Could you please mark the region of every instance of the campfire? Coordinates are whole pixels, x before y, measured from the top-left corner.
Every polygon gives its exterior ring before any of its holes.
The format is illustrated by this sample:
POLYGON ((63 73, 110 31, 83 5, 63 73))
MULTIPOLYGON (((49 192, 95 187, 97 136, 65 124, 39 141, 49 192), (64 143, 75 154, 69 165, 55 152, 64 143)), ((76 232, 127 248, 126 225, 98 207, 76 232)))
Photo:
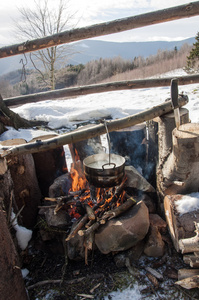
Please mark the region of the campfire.
MULTIPOLYGON (((73 224, 71 230, 65 241, 69 241, 75 237, 84 237, 84 241, 83 244, 85 248, 85 260, 87 264, 88 251, 93 249, 95 238, 95 232, 102 226, 112 219, 116 218, 126 212, 137 203, 136 198, 126 192, 127 175, 124 173, 122 180, 120 184, 112 187, 105 187, 101 184, 103 187, 96 187, 90 184, 86 178, 82 163, 79 159, 79 157, 76 150, 76 161, 72 164, 70 172, 71 186, 67 195, 54 198, 45 197, 45 201, 50 201, 57 204, 53 205, 54 211, 54 215, 57 215, 60 210, 66 211, 69 215, 73 224)), ((106 180, 110 186, 110 183, 106 176, 105 180, 106 180)))

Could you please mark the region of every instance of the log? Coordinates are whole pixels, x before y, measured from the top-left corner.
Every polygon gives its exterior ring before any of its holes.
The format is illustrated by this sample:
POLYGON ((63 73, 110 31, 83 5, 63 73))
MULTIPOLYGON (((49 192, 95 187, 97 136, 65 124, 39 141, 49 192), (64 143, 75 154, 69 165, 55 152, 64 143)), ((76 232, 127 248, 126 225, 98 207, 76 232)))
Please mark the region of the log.
MULTIPOLYGON (((179 247, 182 253, 187 253, 197 251, 199 251, 199 223, 194 222, 196 223, 195 224, 196 230, 195 229, 196 234, 195 236, 190 238, 184 239, 179 240, 179 247)), ((195 256, 196 260, 198 260, 198 266, 199 264, 199 257, 195 256)))
POLYGON ((184 263, 189 265, 190 263, 190 259, 195 258, 194 254, 189 254, 187 255, 183 255, 183 259, 184 263))
POLYGON ((0 277, 0 283, 1 299, 4 300, 16 300, 14 299, 27 300, 28 298, 25 288, 24 282, 22 276, 18 255, 11 236, 7 226, 7 222, 5 213, 0 206, 0 225, 1 223, 0 236, 1 243, 0 252, 0 270, 1 268, 0 277))
POLYGON ((179 281, 175 282, 175 284, 179 285, 184 288, 186 289, 199 288, 199 275, 194 275, 194 276, 183 279, 179 281))
MULTIPOLYGON (((75 96, 80 96, 89 94, 106 92, 111 91, 124 90, 144 88, 148 88, 164 86, 169 86, 173 77, 166 77, 168 78, 132 80, 116 82, 112 82, 100 84, 96 84, 84 86, 67 88, 51 91, 27 95, 4 99, 5 104, 9 107, 23 104, 48 100, 56 100, 65 98, 65 100, 70 99, 75 96)), ((176 77, 180 85, 183 85, 197 83, 199 82, 199 75, 189 75, 187 76, 176 77)))
POLYGON ((90 26, 84 28, 80 28, 74 29, 31 41, 27 41, 23 43, 10 46, 4 47, 0 49, 0 58, 6 57, 19 54, 23 54, 29 52, 40 50, 46 48, 76 41, 80 40, 108 34, 116 33, 131 29, 139 28, 145 26, 166 22, 189 17, 194 16, 199 14, 199 1, 187 4, 152 12, 130 17, 90 26))
MULTIPOLYGON (((159 165, 161 165, 165 160, 171 152, 172 148, 172 132, 175 127, 176 127, 174 114, 175 113, 171 112, 160 117, 158 121, 158 140, 159 150, 158 148, 159 156, 159 165)), ((184 124, 189 123, 189 113, 188 109, 184 108, 180 108, 180 124, 184 124)))
POLYGON ((88 216, 88 219, 92 221, 95 220, 95 216, 94 212, 91 207, 87 204, 84 205, 88 216))
POLYGON ((86 214, 85 213, 84 217, 81 218, 76 225, 75 225, 70 233, 66 239, 66 241, 68 241, 73 238, 80 229, 85 225, 88 220, 88 215, 86 214))
POLYGON ((177 205, 178 201, 182 199, 183 195, 177 195, 169 195, 165 196, 164 201, 164 208, 166 220, 168 225, 173 244, 175 248, 178 252, 180 251, 179 240, 191 238, 194 236, 194 229, 195 231, 194 223, 195 221, 196 223, 199 218, 199 213, 198 211, 188 212, 181 215, 178 212, 177 205))
MULTIPOLYGON (((72 132, 64 134, 58 137, 53 138, 38 142, 30 143, 16 147, 10 148, 3 148, 4 152, 1 156, 13 155, 25 153, 34 153, 47 150, 56 148, 66 144, 69 144, 80 141, 106 133, 106 128, 103 123, 99 125, 96 125, 92 127, 85 130, 84 128, 76 132, 72 132)), ((111 132, 120 129, 132 126, 143 122, 144 121, 149 120, 168 112, 172 111, 173 109, 171 101, 168 101, 164 103, 134 115, 119 119, 120 120, 114 120, 107 122, 108 131, 111 132)), ((178 99, 179 105, 180 107, 188 103, 188 96, 180 96, 178 99)))
POLYGON ((22 127, 27 128, 31 127, 34 124, 30 122, 29 121, 22 118, 7 107, 6 103, 4 102, 2 97, 0 93, 0 134, 7 130, 6 126, 11 126, 15 128, 16 129, 18 129, 22 127))
POLYGON ((198 192, 199 180, 198 174, 199 164, 199 159, 198 161, 199 153, 199 123, 188 123, 186 124, 180 125, 179 130, 175 128, 172 133, 173 150, 163 165, 158 171, 158 180, 157 184, 159 193, 163 195, 182 194, 188 194, 194 192, 198 192))
POLYGON ((178 272, 178 281, 179 281, 186 278, 196 276, 194 275, 199 275, 199 269, 179 269, 178 272))
POLYGON ((146 166, 144 170, 144 176, 150 184, 154 187, 156 187, 156 173, 158 162, 158 122, 156 121, 157 117, 156 119, 150 120, 146 122, 147 131, 146 146, 146 166))
POLYGON ((103 220, 107 219, 109 220, 116 217, 120 215, 136 204, 136 200, 132 197, 131 196, 128 200, 119 206, 107 212, 106 211, 102 217, 103 220))
MULTIPOLYGON (((25 155, 14 156, 8 159, 8 166, 14 185, 14 190, 15 200, 19 210, 24 207, 20 215, 22 216, 21 220, 23 225, 24 226, 31 229, 35 226, 37 221, 38 207, 42 198, 36 175, 34 162, 32 154, 23 154, 25 155)), ((0 142, 1 145, 12 146, 23 144, 27 141, 21 139, 11 139, 13 140, 8 140, 0 142)))
POLYGON ((4 300, 8 299, 10 300, 19 299, 24 300, 28 299, 25 289, 24 283, 21 272, 19 258, 12 238, 10 233, 8 229, 8 223, 10 219, 10 204, 12 205, 14 201, 14 196, 12 196, 13 192, 13 183, 11 178, 10 173, 5 160, 0 159, 0 197, 0 222, 1 226, 0 231, 0 239, 1 243, 0 250, 0 287, 1 299, 4 300), (6 211, 2 210, 2 206, 6 208, 6 211))

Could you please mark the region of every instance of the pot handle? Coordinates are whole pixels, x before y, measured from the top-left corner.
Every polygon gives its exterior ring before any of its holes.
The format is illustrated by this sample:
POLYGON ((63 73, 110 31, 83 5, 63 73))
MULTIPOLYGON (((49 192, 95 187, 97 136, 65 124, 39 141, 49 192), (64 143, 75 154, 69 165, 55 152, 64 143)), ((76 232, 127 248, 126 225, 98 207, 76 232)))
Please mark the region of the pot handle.
POLYGON ((113 169, 115 169, 116 165, 115 163, 104 163, 106 164, 102 165, 103 172, 104 170, 104 166, 107 165, 112 165, 110 164, 114 165, 113 169))

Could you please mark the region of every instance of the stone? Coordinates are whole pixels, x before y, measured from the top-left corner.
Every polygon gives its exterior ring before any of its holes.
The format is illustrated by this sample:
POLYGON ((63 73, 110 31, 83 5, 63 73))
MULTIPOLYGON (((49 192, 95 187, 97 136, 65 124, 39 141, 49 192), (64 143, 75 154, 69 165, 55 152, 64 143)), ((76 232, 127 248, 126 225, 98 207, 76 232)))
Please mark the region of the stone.
POLYGON ((127 176, 127 180, 126 184, 128 187, 135 188, 143 192, 154 193, 155 193, 155 189, 154 188, 139 172, 132 166, 125 166, 125 171, 127 176))
POLYGON ((63 210, 59 210, 55 215, 54 212, 54 208, 48 208, 50 209, 46 209, 44 213, 47 224, 49 227, 54 226, 52 227, 57 227, 61 228, 66 226, 68 225, 70 221, 70 217, 67 213, 67 212, 63 210))
MULTIPOLYGON (((69 259, 71 260, 80 261, 84 259, 85 257, 84 237, 85 236, 79 236, 77 233, 75 236, 68 241, 66 242, 67 250, 67 254, 69 259)), ((72 228, 71 231, 73 228, 72 226, 72 228)))
POLYGON ((149 214, 157 212, 156 211, 156 199, 152 199, 148 194, 143 194, 142 196, 142 200, 146 205, 149 211, 149 214))
POLYGON ((165 249, 165 244, 163 240, 162 239, 161 235, 156 226, 152 226, 151 225, 149 234, 148 239, 145 246, 144 252, 147 256, 154 257, 160 257, 164 255, 165 249))
POLYGON ((164 233, 168 232, 167 231, 167 225, 166 221, 165 221, 157 214, 149 214, 149 218, 151 227, 155 227, 154 226, 158 228, 159 232, 164 233))
POLYGON ((67 195, 69 190, 71 187, 71 180, 70 175, 71 174, 67 173, 56 178, 53 183, 49 188, 49 196, 50 198, 54 198, 67 195))
POLYGON ((149 227, 149 216, 148 209, 142 200, 134 206, 120 216, 116 218, 110 220, 104 225, 102 225, 95 235, 95 242, 98 248, 103 254, 107 254, 111 252, 122 251, 126 250, 134 246, 145 237, 148 231, 149 227))

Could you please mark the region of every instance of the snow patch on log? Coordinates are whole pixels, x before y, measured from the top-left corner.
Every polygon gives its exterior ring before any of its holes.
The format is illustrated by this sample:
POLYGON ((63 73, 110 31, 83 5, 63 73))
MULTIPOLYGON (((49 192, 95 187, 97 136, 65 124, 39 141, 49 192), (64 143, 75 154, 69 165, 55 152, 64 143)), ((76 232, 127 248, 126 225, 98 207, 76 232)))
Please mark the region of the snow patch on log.
POLYGON ((193 193, 185 195, 181 198, 182 199, 176 201, 175 204, 176 204, 176 208, 179 214, 182 215, 186 213, 192 212, 198 210, 199 210, 199 193, 193 193))

